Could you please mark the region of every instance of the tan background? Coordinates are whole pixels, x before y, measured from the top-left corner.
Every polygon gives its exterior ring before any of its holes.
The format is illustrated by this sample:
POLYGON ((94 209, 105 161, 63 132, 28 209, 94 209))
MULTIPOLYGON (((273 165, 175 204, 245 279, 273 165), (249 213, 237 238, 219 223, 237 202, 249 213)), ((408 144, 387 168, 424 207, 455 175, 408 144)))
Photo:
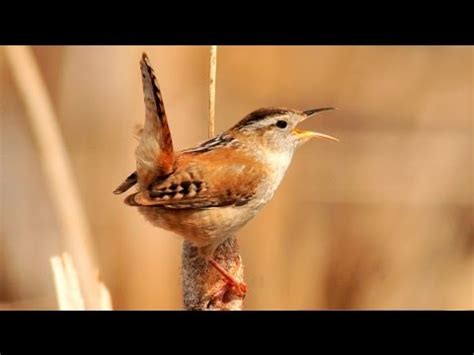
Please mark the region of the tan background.
MULTIPOLYGON (((217 130, 224 130, 257 107, 280 106, 301 109, 335 105, 341 110, 324 114, 303 126, 339 137, 342 142, 312 141, 298 151, 281 186, 271 203, 241 231, 239 237, 249 291, 245 303, 246 309, 397 309, 401 308, 472 309, 474 253, 473 197, 473 49, 469 47, 247 47, 221 46, 218 52, 217 103, 217 130)), ((208 47, 37 47, 33 48, 55 107, 91 228, 103 278, 111 291, 115 309, 180 309, 180 239, 151 226, 133 209, 126 206, 111 191, 133 170, 135 141, 132 134, 134 126, 143 121, 143 101, 138 63, 142 51, 147 51, 160 81, 176 149, 188 147, 207 137, 208 47)), ((38 309, 57 308, 48 257, 62 251, 62 240, 35 150, 35 142, 3 53, 0 47, 0 179, 0 309, 38 309)))

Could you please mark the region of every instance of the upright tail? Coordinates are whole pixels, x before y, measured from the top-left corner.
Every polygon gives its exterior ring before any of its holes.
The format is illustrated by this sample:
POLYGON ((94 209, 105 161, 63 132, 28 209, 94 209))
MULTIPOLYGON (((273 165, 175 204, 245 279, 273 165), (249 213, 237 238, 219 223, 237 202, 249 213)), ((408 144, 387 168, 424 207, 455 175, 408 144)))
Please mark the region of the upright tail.
POLYGON ((168 175, 172 173, 175 160, 171 135, 168 124, 163 101, 157 80, 147 55, 144 52, 140 64, 143 87, 145 107, 145 123, 136 152, 137 172, 138 182, 141 189, 145 189, 158 177, 168 175))
POLYGON ((136 157, 137 170, 128 176, 114 191, 115 194, 120 194, 126 191, 138 182, 141 190, 147 189, 150 184, 157 178, 166 176, 172 173, 175 159, 173 148, 172 140, 168 124, 162 97, 156 77, 147 56, 144 52, 140 64, 143 87, 145 107, 145 124, 139 135, 139 144, 136 149, 135 153, 136 157))

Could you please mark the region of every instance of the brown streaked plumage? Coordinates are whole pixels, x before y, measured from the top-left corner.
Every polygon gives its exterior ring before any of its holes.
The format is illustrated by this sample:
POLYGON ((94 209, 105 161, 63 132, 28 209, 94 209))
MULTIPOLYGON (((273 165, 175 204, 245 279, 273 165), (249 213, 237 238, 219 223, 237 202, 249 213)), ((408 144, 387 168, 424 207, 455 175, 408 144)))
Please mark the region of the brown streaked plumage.
MULTIPOLYGON (((300 122, 320 111, 332 109, 328 108, 299 111, 280 108, 265 108, 254 111, 228 130, 194 147, 178 152, 174 152, 163 101, 157 81, 146 54, 144 53, 140 64, 145 98, 145 123, 136 152, 137 169, 113 192, 120 195, 138 182, 138 191, 125 198, 126 205, 138 207, 140 212, 154 225, 177 233, 198 247, 200 255, 208 259, 215 268, 229 281, 229 275, 212 259, 215 249, 224 241, 233 235, 262 209, 271 198, 279 185, 291 161, 295 149, 311 138, 318 137, 336 140, 322 133, 300 131, 294 127, 300 122)), ((247 288, 244 284, 230 278, 239 293, 244 294, 247 288)))
POLYGON ((146 190, 146 196, 141 191, 131 195, 126 199, 126 203, 135 206, 139 205, 156 206, 172 209, 185 209, 219 207, 233 205, 242 205, 252 197, 260 181, 265 166, 259 163, 255 163, 250 157, 238 153, 232 148, 222 148, 220 149, 198 154, 192 152, 177 154, 173 173, 164 179, 159 179, 146 190))

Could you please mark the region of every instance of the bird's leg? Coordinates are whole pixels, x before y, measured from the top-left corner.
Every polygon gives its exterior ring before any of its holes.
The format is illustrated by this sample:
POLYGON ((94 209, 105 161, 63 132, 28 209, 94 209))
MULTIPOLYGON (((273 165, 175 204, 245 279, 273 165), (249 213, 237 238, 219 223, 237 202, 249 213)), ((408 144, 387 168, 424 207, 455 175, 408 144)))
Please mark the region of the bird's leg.
POLYGON ((247 286, 245 282, 237 280, 236 278, 227 271, 215 260, 211 257, 206 258, 210 264, 223 276, 226 282, 234 288, 237 292, 238 296, 242 297, 246 295, 247 290, 247 286))

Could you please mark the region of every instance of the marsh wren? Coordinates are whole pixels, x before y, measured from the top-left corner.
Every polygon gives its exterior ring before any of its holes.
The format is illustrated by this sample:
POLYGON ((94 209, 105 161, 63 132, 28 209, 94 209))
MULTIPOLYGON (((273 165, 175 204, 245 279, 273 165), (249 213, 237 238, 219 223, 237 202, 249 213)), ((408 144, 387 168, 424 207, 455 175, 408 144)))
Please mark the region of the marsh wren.
POLYGON ((281 108, 261 108, 249 114, 231 128, 204 142, 191 148, 175 153, 160 89, 148 58, 144 52, 140 63, 145 101, 145 124, 139 138, 139 144, 136 150, 136 170, 113 193, 120 194, 137 184, 138 190, 124 199, 128 206, 137 206, 140 212, 153 224, 163 229, 171 231, 191 242, 198 248, 198 255, 208 260, 238 292, 245 295, 246 285, 236 279, 213 259, 214 252, 219 245, 232 236, 260 211, 271 198, 279 185, 291 161, 296 148, 313 138, 337 139, 325 134, 297 129, 296 125, 319 112, 334 109, 323 108, 300 111, 281 108))

